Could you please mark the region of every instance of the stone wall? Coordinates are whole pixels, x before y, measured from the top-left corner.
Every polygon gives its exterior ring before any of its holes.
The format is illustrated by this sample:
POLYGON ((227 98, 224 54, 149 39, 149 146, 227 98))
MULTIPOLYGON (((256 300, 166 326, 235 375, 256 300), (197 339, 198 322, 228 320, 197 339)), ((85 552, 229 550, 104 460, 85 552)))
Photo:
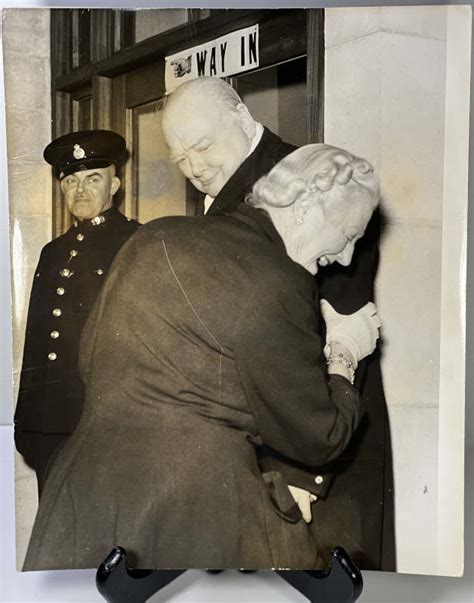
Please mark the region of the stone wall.
POLYGON ((325 142, 344 147, 370 160, 380 175, 383 195, 382 206, 386 221, 381 243, 381 256, 377 284, 377 303, 383 323, 383 376, 390 417, 394 457, 398 568, 400 572, 435 573, 437 566, 438 486, 438 435, 441 307, 442 299, 441 280, 443 204, 445 164, 446 74, 448 7, 424 7, 336 8, 326 10, 325 142))
MULTIPOLYGON (((49 9, 3 10, 3 43, 7 136, 9 205, 11 232, 13 342, 14 397, 16 401, 21 364, 25 324, 31 284, 41 248, 51 239, 52 210, 51 171, 42 156, 44 148, 51 140, 50 63, 49 9)), ((36 479, 33 472, 24 464, 21 456, 16 454, 17 546, 17 561, 21 564, 27 545, 36 508, 36 479)))

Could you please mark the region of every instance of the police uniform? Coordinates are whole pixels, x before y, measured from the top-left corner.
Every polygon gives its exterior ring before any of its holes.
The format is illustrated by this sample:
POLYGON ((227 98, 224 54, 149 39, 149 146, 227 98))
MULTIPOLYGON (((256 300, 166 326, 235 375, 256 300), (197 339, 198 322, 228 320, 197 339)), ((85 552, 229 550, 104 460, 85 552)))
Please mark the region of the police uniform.
MULTIPOLYGON (((76 220, 66 233, 47 244, 42 250, 34 278, 30 299, 18 400, 15 416, 15 440, 17 448, 37 474, 39 491, 41 492, 48 464, 54 452, 73 431, 81 416, 84 394, 84 386, 77 369, 80 338, 84 324, 97 296, 114 257, 120 248, 139 227, 139 223, 124 216, 113 206, 95 218, 81 221, 76 220)), ((70 134, 54 141, 45 149, 45 159, 53 165, 57 177, 61 178, 71 173, 121 163, 125 157, 125 142, 120 136, 108 131, 88 131, 70 134)))

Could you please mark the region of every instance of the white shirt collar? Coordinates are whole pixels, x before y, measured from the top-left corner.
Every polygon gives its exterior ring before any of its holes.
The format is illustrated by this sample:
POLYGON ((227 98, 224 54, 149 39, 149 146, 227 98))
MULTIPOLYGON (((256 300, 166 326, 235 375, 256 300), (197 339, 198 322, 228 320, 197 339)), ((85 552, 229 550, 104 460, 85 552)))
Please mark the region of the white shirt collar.
MULTIPOLYGON (((256 126, 255 134, 253 138, 248 152, 245 159, 247 159, 254 151, 258 145, 263 135, 264 129, 263 125, 259 122, 255 122, 256 126)), ((215 198, 208 195, 206 195, 204 201, 204 214, 207 213, 215 198)))

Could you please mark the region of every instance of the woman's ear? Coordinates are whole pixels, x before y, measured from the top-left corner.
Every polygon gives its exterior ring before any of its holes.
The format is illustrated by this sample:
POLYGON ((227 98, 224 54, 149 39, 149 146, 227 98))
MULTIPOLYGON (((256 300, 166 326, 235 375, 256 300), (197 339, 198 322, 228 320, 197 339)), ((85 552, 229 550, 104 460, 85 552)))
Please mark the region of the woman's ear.
POLYGON ((295 202, 295 217, 297 225, 303 224, 306 216, 310 210, 316 214, 320 214, 321 219, 324 219, 326 213, 325 208, 316 197, 317 193, 313 192, 303 191, 297 198, 295 202))
POLYGON ((111 183, 110 192, 111 196, 114 196, 119 189, 121 185, 121 181, 120 180, 117 176, 113 176, 112 180, 111 178, 111 183))

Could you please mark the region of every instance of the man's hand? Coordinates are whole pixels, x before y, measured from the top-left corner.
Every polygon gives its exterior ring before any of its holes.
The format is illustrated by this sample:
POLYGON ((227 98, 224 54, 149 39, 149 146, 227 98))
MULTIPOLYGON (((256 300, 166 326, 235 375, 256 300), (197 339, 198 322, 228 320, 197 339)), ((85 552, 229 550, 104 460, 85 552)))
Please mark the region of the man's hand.
POLYGON ((174 76, 177 78, 183 77, 185 75, 191 72, 191 57, 189 57, 174 59, 176 60, 171 61, 171 65, 173 68, 174 76))
POLYGON ((306 490, 293 486, 289 485, 288 487, 290 491, 302 514, 303 518, 306 523, 310 523, 312 519, 311 507, 311 503, 317 501, 317 496, 313 494, 306 490))

